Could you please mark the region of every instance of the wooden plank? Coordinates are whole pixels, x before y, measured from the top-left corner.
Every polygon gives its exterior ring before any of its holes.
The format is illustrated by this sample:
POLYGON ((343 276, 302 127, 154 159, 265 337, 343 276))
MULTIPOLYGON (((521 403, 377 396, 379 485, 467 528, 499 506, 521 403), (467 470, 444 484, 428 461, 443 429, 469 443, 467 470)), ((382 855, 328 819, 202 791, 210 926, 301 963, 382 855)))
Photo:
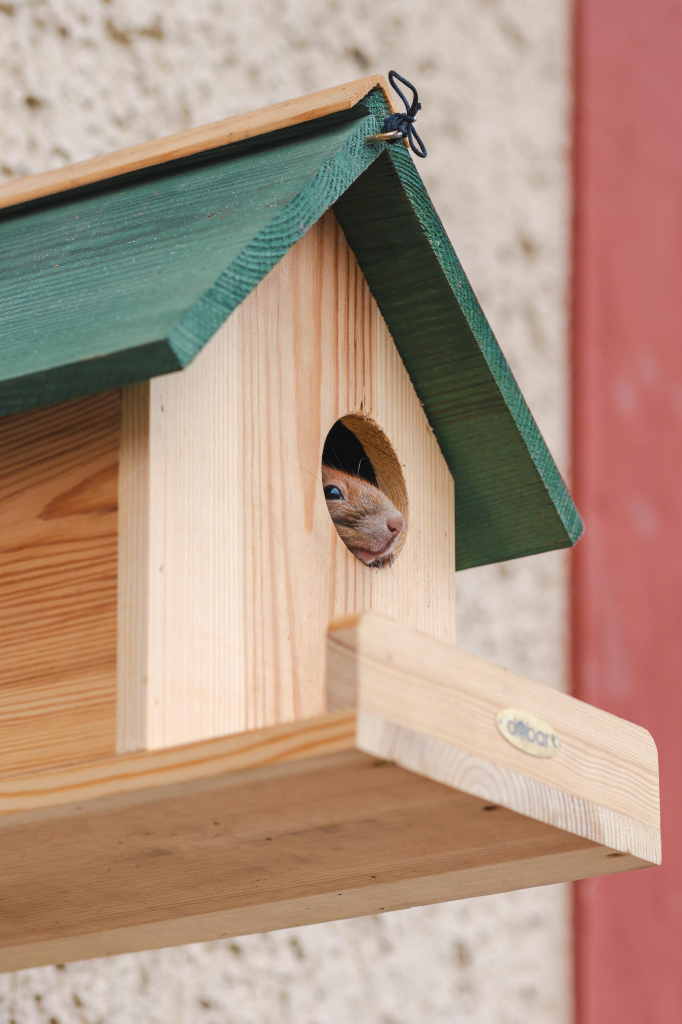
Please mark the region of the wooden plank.
POLYGON ((350 109, 358 103, 373 89, 380 88, 389 103, 388 88, 384 75, 371 75, 364 78, 188 130, 160 139, 144 142, 128 148, 92 158, 75 164, 7 182, 0 186, 0 210, 78 188, 129 173, 212 150, 350 109))
POLYGON ((114 753, 115 728, 117 498, 120 403, 118 392, 108 393, 0 420, 0 771, 36 770, 55 764, 114 753))
POLYGON ((149 383, 145 382, 122 389, 121 424, 119 459, 119 524, 117 610, 117 737, 116 748, 119 753, 139 749, 139 738, 147 735, 147 678, 149 619, 149 551, 150 539, 149 496, 149 383))
POLYGON ((682 876, 682 745, 679 738, 682 713, 680 608, 682 604, 682 479, 679 474, 682 349, 679 339, 682 303, 677 271, 682 262, 682 135, 676 129, 682 85, 682 11, 661 0, 643 6, 631 0, 619 4, 616 27, 613 6, 604 0, 576 3, 574 202, 572 345, 573 426, 572 459, 576 491, 584 507, 589 530, 572 565, 572 662, 574 694, 616 714, 636 718, 652 730, 661 751, 661 791, 666 853, 661 870, 606 886, 596 883, 577 887, 575 908, 576 1016, 581 1024, 679 1023, 682 1013, 680 880, 682 876))
POLYGON ((440 781, 592 840, 655 862, 660 862, 660 831, 657 751, 648 731, 544 686, 529 681, 439 641, 374 614, 366 614, 331 631, 328 663, 330 707, 358 706, 358 747, 440 781), (509 743, 497 728, 497 713, 511 707, 527 711, 548 722, 560 738, 560 752, 551 759, 533 757, 509 743))
MULTIPOLYGON (((605 864, 610 865, 608 873, 629 871, 638 866, 632 859, 608 861, 609 854, 595 847, 586 846, 580 850, 555 851, 535 857, 529 870, 518 862, 488 864, 405 880, 401 879, 354 888, 344 879, 344 888, 275 900, 267 905, 255 900, 245 906, 180 917, 167 921, 117 926, 108 931, 97 930, 86 933, 32 941, 0 950, 0 971, 15 971, 31 967, 213 940, 404 909, 541 885, 590 877, 604 873, 605 864)), ((192 879, 183 874, 184 883, 191 888, 192 879)), ((223 888, 219 880, 213 884, 220 893, 223 888)), ((396 846, 402 841, 393 831, 396 846)), ((147 894, 153 900, 156 889, 147 894)))
POLYGON ((150 505, 138 504, 139 515, 149 526, 149 595, 132 569, 130 588, 122 578, 122 607, 128 608, 120 649, 139 652, 137 668, 125 678, 129 696, 119 706, 120 736, 138 736, 133 746, 154 748, 318 715, 326 706, 324 674, 327 624, 336 617, 370 607, 454 642, 454 484, 381 315, 333 214, 329 213, 314 226, 238 309, 186 372, 152 381, 150 405, 150 505), (406 543, 392 568, 372 571, 353 557, 338 538, 324 502, 320 473, 322 448, 328 431, 339 417, 358 410, 381 426, 396 450, 407 482, 409 525, 406 543), (147 651, 140 647, 135 630, 142 621, 150 623, 147 651), (138 712, 139 700, 146 700, 146 725, 138 712))
POLYGON ((451 789, 353 749, 355 715, 340 711, 314 720, 164 751, 129 755, 54 772, 3 781, 0 785, 0 901, 0 968, 4 970, 346 917, 642 866, 642 862, 499 807, 492 814, 486 801, 451 789))
POLYGON ((162 794, 175 793, 175 787, 213 785, 217 779, 224 786, 231 775, 259 770, 262 780, 277 774, 283 765, 312 758, 321 758, 355 751, 355 712, 346 711, 326 714, 310 720, 154 751, 142 751, 96 759, 87 760, 44 772, 0 777, 0 829, 76 814, 87 804, 90 809, 123 805, 130 798, 135 804, 153 802, 162 794))
POLYGON ((53 403, 79 394, 143 380, 184 366, 268 271, 377 155, 364 139, 377 120, 362 110, 269 147, 239 147, 182 169, 161 168, 155 177, 146 176, 0 219, 0 415, 34 405, 53 403))

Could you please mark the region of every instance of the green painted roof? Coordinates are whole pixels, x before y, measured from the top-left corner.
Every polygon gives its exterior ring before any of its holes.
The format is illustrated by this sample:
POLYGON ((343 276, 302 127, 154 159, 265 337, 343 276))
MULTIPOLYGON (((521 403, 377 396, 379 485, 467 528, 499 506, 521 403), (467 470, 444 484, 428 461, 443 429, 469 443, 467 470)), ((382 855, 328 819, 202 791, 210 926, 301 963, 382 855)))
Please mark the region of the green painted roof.
POLYGON ((368 145, 365 138, 379 130, 388 107, 381 91, 375 88, 352 109, 19 206, 0 212, 0 415, 138 381, 184 367, 271 268, 329 207, 333 207, 395 340, 457 485, 456 541, 458 569, 568 546, 579 540, 582 522, 474 295, 405 146, 368 145))

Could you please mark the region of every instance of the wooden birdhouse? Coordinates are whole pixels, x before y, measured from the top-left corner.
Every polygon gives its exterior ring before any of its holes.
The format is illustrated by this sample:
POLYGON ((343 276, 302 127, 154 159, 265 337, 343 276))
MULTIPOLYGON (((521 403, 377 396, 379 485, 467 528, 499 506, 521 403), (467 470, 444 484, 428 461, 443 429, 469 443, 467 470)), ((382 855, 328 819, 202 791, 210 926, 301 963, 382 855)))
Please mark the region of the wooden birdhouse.
POLYGON ((657 751, 647 731, 465 654, 455 646, 455 570, 573 545, 582 531, 579 516, 474 296, 404 144, 378 140, 389 107, 384 79, 375 77, 0 187, 0 750, 0 967, 6 969, 239 934, 620 871, 659 862, 657 751), (385 565, 375 569, 348 550, 336 528, 321 478, 323 457, 381 491, 405 524, 385 565))

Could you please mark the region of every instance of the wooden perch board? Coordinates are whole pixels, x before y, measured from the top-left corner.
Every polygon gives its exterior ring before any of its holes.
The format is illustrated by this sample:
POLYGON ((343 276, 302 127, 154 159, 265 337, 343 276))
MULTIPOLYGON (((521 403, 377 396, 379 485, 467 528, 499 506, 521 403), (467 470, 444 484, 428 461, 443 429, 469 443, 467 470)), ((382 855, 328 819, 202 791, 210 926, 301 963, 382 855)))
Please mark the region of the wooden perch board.
POLYGON ((431 778, 584 837, 653 862, 660 862, 660 824, 657 750, 647 730, 542 685, 530 681, 384 617, 369 612, 331 630, 328 653, 329 697, 330 708, 358 705, 358 748, 431 778), (550 759, 530 756, 504 739, 496 723, 498 714, 508 708, 520 709, 550 723, 561 742, 558 755, 550 759))
POLYGON ((342 709, 305 721, 165 750, 124 755, 49 772, 0 780, 0 970, 256 932, 644 867, 658 859, 655 749, 646 732, 575 702, 563 734, 571 758, 546 784, 508 766, 523 754, 501 740, 498 747, 485 729, 497 696, 551 701, 544 713, 567 707, 568 698, 512 677, 493 669, 443 644, 371 615, 333 632, 329 645, 330 692, 337 703, 355 699, 359 710, 342 709), (607 844, 597 805, 570 791, 584 764, 586 778, 600 779, 599 798, 611 822, 607 844), (557 806, 565 800, 569 817, 559 825, 543 820, 542 784, 552 788, 557 806), (508 807, 525 785, 532 798, 523 814, 508 807), (597 734, 603 738, 592 759, 582 762, 597 734), (414 673, 418 658, 426 673, 414 673))

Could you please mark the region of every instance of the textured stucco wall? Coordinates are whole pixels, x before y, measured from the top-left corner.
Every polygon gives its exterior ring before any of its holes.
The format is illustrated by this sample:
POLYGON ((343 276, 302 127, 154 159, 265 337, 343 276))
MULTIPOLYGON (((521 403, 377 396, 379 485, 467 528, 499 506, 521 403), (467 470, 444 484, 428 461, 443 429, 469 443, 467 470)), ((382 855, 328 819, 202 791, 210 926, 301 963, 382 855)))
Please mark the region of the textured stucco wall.
MULTIPOLYGON (((418 83, 424 106, 418 126, 431 153, 419 169, 559 464, 566 464, 566 311, 568 200, 568 0, 284 0, 0 0, 0 181, 80 159, 393 66, 418 83)), ((570 1019, 569 932, 566 890, 553 887, 268 935, 0 976, 0 1022, 20 1024, 270 1024, 333 1024, 355 1020, 368 1024, 437 1024, 468 1020, 482 1024, 565 1024, 570 1019)), ((560 553, 473 571, 459 575, 459 643, 480 655, 557 687, 564 685, 565 560, 560 553)))

